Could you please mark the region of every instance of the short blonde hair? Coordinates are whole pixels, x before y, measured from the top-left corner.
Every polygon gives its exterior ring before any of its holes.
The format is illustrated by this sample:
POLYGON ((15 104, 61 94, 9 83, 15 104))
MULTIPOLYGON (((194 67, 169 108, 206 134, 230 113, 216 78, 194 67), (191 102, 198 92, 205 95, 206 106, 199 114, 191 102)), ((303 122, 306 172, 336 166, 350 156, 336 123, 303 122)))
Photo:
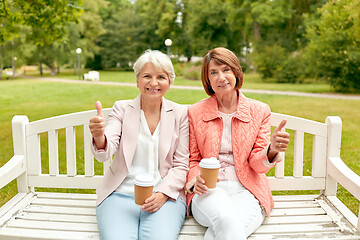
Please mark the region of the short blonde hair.
POLYGON ((165 54, 157 50, 152 50, 148 49, 137 59, 133 66, 133 67, 135 74, 137 80, 138 78, 140 73, 145 64, 150 62, 154 65, 156 69, 165 71, 167 74, 169 78, 170 84, 172 84, 175 78, 175 74, 173 65, 169 57, 165 54))
POLYGON ((236 80, 235 89, 239 89, 242 87, 243 81, 243 72, 239 62, 238 59, 234 53, 227 49, 222 47, 218 47, 211 50, 205 55, 202 62, 201 77, 202 82, 204 89, 209 96, 211 96, 215 93, 211 86, 209 79, 208 67, 211 60, 214 60, 215 64, 220 65, 225 64, 229 66, 233 72, 236 78, 236 80))

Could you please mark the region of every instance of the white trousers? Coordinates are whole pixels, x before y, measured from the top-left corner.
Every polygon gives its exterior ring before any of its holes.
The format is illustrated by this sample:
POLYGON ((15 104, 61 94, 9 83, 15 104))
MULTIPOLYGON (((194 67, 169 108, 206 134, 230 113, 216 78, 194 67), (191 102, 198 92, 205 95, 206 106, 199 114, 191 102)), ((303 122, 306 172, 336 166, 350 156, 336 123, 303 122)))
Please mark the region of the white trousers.
POLYGON ((195 194, 191 205, 192 213, 196 221, 203 226, 208 227, 203 240, 235 240, 244 240, 258 228, 262 223, 265 217, 265 213, 261 208, 259 203, 252 193, 247 190, 239 181, 221 181, 217 183, 217 187, 209 190, 207 194, 199 195, 195 194))

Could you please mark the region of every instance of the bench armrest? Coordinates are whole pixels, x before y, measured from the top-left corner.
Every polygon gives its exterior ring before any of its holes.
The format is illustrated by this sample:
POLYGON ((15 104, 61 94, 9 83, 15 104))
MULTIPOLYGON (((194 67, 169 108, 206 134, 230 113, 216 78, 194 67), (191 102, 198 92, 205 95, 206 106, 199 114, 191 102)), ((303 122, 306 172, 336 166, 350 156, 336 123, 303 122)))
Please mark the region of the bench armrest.
POLYGON ((343 162, 341 158, 337 157, 330 157, 328 162, 327 173, 334 179, 338 182, 346 189, 355 197, 359 200, 360 200, 360 176, 358 175, 354 172, 343 162))
MULTIPOLYGON (((339 183, 349 192, 356 198, 360 201, 360 176, 358 175, 354 172, 344 163, 340 157, 329 157, 328 162, 327 170, 327 174, 337 182, 339 183)), ((360 209, 358 215, 357 223, 353 224, 356 226, 358 231, 360 231, 360 209)))
POLYGON ((0 168, 0 189, 2 188, 13 180, 20 176, 21 174, 25 173, 26 170, 25 159, 24 155, 14 155, 7 163, 0 168))

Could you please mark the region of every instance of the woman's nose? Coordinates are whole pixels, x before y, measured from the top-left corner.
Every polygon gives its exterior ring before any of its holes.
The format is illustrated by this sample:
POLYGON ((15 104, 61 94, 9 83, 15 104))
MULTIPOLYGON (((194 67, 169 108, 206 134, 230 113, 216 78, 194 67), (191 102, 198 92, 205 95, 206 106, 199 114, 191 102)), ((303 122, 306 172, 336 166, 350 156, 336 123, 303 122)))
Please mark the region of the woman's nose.
POLYGON ((219 79, 217 80, 221 81, 225 81, 226 78, 224 73, 220 71, 219 74, 219 79))
POLYGON ((156 86, 158 82, 157 81, 156 77, 152 77, 154 78, 151 78, 150 85, 152 86, 156 86))

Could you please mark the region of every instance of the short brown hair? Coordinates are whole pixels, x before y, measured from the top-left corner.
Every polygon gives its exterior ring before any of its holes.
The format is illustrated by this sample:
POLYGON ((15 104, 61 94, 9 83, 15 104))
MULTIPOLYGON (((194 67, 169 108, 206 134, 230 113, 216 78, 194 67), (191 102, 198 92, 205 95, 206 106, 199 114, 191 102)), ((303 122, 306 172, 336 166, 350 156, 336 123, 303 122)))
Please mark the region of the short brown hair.
POLYGON ((219 65, 224 64, 228 65, 231 69, 235 75, 236 79, 235 89, 239 89, 242 87, 243 81, 243 72, 237 57, 236 56, 233 52, 227 49, 222 47, 218 47, 211 50, 205 55, 202 61, 201 76, 202 83, 205 90, 208 95, 211 96, 215 93, 211 86, 208 75, 208 67, 211 60, 214 60, 215 63, 219 65))

